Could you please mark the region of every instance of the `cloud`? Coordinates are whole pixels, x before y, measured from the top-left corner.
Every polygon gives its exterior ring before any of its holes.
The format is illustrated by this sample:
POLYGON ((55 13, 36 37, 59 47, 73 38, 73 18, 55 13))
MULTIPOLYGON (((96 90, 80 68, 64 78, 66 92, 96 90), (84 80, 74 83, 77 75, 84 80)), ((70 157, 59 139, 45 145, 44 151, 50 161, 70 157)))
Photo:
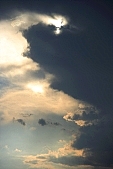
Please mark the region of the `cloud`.
MULTIPOLYGON (((64 25, 68 24, 68 19, 64 16, 53 14, 51 16, 43 14, 34 13, 28 12, 17 12, 13 15, 17 17, 11 16, 11 19, 5 20, 0 21, 0 75, 1 81, 0 81, 2 92, 1 90, 0 103, 0 108, 3 112, 2 119, 3 117, 2 124, 8 123, 13 120, 11 119, 15 116, 20 124, 25 125, 25 122, 20 118, 20 114, 29 114, 33 113, 35 115, 26 120, 32 121, 36 119, 39 113, 44 113, 48 114, 52 113, 57 114, 63 116, 69 112, 73 113, 78 109, 80 104, 84 104, 86 107, 88 104, 82 101, 75 99, 61 91, 55 90, 51 86, 56 77, 54 75, 47 72, 36 62, 32 60, 29 56, 30 50, 30 45, 27 40, 24 36, 24 30, 28 31, 27 30, 34 25, 38 25, 40 23, 46 25, 44 26, 50 25, 59 26, 56 24, 60 24, 62 19, 64 25), (42 75, 41 71, 43 73, 43 77, 42 75), (5 82, 5 85, 2 84, 5 82)), ((50 123, 55 126, 59 126, 61 123, 55 122, 50 123)))
POLYGON ((15 152, 19 152, 19 153, 23 151, 21 150, 16 148, 15 151, 15 152))
POLYGON ((64 169, 62 168, 67 169, 74 169, 76 165, 76 169, 87 168, 91 169, 93 167, 89 167, 88 165, 85 166, 83 165, 84 161, 84 157, 82 155, 83 151, 79 150, 76 150, 72 148, 70 143, 63 142, 64 144, 64 146, 55 151, 48 150, 48 153, 46 154, 41 154, 25 156, 23 157, 24 159, 24 164, 28 164, 30 167, 34 168, 38 168, 45 167, 46 169, 46 166, 51 166, 48 168, 52 168, 52 169, 56 168, 57 169, 57 168, 64 169))
POLYGON ((56 126, 62 125, 60 123, 56 122, 52 123, 50 123, 56 126))
POLYGON ((93 124, 97 123, 100 115, 99 116, 99 111, 94 107, 91 106, 87 107, 83 107, 79 106, 78 110, 75 111, 75 113, 72 113, 70 112, 63 117, 65 120, 69 121, 73 121, 79 126, 89 125, 93 125, 93 124))
POLYGON ((89 125, 80 127, 79 132, 77 136, 75 141, 73 141, 72 146, 74 148, 79 150, 84 149, 85 161, 89 161, 90 165, 95 166, 99 166, 104 167, 104 166, 108 167, 112 167, 113 165, 112 159, 113 155, 113 132, 112 127, 113 129, 113 124, 111 119, 112 119, 110 114, 104 116, 100 118, 99 117, 98 123, 92 124, 94 125, 89 125))
POLYGON ((17 121, 21 124, 25 126, 26 125, 24 121, 22 119, 18 119, 15 121, 17 121))
POLYGON ((15 18, 11 20, 11 25, 14 27, 16 27, 16 29, 23 29, 23 30, 27 29, 31 26, 36 25, 39 23, 41 23, 47 25, 52 25, 56 27, 54 28, 56 28, 54 32, 55 34, 59 34, 60 33, 60 29, 59 30, 58 32, 58 28, 60 28, 61 28, 62 24, 62 20, 63 22, 63 24, 64 26, 68 24, 69 20, 70 19, 66 17, 61 15, 56 14, 52 14, 51 16, 43 14, 39 14, 32 12, 27 12, 22 14, 19 12, 15 14, 18 16, 16 17, 15 18))
POLYGON ((52 122, 50 119, 49 121, 42 118, 38 120, 38 123, 42 125, 42 126, 46 125, 53 126, 58 126, 62 125, 58 122, 52 122))
POLYGON ((43 119, 39 119, 38 123, 43 126, 48 124, 46 122, 44 119, 43 119))
POLYGON ((33 155, 27 156, 22 157, 24 158, 24 162, 23 160, 24 164, 25 164, 29 165, 31 168, 44 169, 42 168, 48 169, 46 168, 54 169, 54 167, 52 163, 48 161, 48 158, 46 154, 42 155, 38 155, 34 156, 33 155))
POLYGON ((55 163, 58 163, 70 166, 73 166, 84 165, 84 157, 70 156, 71 157, 65 156, 57 158, 53 157, 52 156, 51 161, 55 163))
POLYGON ((57 122, 53 122, 45 120, 45 119, 42 118, 38 120, 38 123, 43 126, 46 125, 58 126, 61 125, 61 124, 57 122))

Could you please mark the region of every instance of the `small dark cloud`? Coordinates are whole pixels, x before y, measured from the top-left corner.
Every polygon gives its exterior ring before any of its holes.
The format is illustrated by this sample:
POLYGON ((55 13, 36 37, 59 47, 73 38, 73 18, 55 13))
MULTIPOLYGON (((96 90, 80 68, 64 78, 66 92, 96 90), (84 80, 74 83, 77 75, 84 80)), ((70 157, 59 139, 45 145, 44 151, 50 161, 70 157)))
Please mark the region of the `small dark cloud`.
POLYGON ((42 119, 39 119, 38 123, 43 126, 47 125, 47 124, 45 120, 41 118, 42 119))
POLYGON ((57 126, 62 125, 60 123, 56 122, 48 122, 48 124, 50 124, 54 126, 57 126))
POLYGON ((55 123, 51 123, 56 126, 62 125, 61 124, 57 122, 53 122, 55 123))
POLYGON ((17 121, 21 124, 25 126, 26 125, 24 121, 22 119, 18 119, 15 121, 17 121))
POLYGON ((39 119, 38 123, 43 126, 46 125, 50 125, 57 126, 61 125, 61 124, 57 122, 52 122, 44 120, 46 119, 40 118, 42 119, 39 119))
POLYGON ((25 114, 21 113, 22 116, 25 117, 29 117, 33 115, 34 114, 25 114))

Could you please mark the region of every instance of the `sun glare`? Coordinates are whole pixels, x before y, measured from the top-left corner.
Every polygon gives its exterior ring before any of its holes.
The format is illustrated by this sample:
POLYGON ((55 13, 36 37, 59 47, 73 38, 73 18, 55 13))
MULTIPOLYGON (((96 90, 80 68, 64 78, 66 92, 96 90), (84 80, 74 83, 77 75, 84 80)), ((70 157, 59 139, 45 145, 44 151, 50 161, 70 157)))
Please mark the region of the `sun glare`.
POLYGON ((0 63, 2 64, 6 64, 4 65, 9 64, 7 65, 12 64, 19 64, 23 63, 26 59, 26 58, 22 56, 22 54, 26 48, 27 44, 27 41, 25 40, 24 39, 21 35, 22 34, 17 34, 17 35, 12 33, 12 34, 9 33, 5 34, 4 31, 2 36, 0 36, 0 63))
POLYGON ((43 93, 44 91, 43 86, 40 84, 29 84, 26 86, 34 92, 37 93, 43 93))

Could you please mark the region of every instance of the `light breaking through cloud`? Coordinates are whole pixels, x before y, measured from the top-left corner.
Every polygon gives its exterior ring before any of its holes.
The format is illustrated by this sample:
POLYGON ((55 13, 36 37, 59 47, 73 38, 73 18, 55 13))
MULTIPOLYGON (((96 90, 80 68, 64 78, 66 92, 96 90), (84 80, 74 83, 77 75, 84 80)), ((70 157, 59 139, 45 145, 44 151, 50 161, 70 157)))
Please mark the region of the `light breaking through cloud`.
POLYGON ((67 24, 69 19, 63 16, 54 14, 51 16, 40 14, 28 12, 21 14, 19 11, 13 19, 1 21, 0 26, 0 69, 1 73, 0 76, 7 79, 8 82, 5 87, 3 86, 2 96, 0 98, 0 109, 4 111, 4 116, 3 114, 4 121, 11 121, 13 116, 14 118, 19 119, 19 115, 25 111, 32 112, 34 111, 47 113, 51 112, 53 113, 62 114, 62 115, 71 111, 75 111, 76 108, 77 110, 80 103, 80 100, 76 100, 61 91, 54 90, 50 86, 54 77, 54 75, 45 72, 45 78, 41 79, 37 77, 32 77, 30 73, 31 72, 35 73, 41 70, 41 68, 39 64, 35 62, 30 58, 28 54, 30 51, 30 45, 27 41, 23 34, 23 31, 28 29, 32 26, 41 23, 47 25, 53 25, 57 28, 61 26, 62 22, 65 26, 67 24))

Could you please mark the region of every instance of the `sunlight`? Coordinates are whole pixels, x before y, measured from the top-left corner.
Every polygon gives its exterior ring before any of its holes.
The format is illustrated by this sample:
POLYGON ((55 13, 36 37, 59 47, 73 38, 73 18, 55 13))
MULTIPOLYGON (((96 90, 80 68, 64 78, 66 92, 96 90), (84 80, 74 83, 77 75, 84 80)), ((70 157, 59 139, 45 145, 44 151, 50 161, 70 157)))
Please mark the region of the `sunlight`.
POLYGON ((7 29, 6 33, 5 34, 3 30, 2 32, 2 36, 0 36, 0 64, 10 65, 15 64, 13 65, 18 64, 22 64, 25 60, 26 62, 26 58, 22 56, 22 54, 25 50, 27 47, 27 41, 22 37, 21 33, 16 34, 13 32, 9 33, 7 29))
POLYGON ((60 28, 62 25, 63 27, 62 23, 62 19, 60 18, 61 19, 56 19, 52 21, 52 24, 56 27, 60 28))
POLYGON ((26 86, 34 92, 37 93, 43 93, 44 91, 43 86, 40 84, 31 84, 31 83, 26 86))
POLYGON ((50 25, 54 25, 56 29, 55 29, 54 33, 57 34, 59 34, 63 31, 61 30, 63 26, 67 25, 69 21, 69 19, 59 15, 55 15, 54 13, 54 18, 50 19, 49 22, 50 25))

